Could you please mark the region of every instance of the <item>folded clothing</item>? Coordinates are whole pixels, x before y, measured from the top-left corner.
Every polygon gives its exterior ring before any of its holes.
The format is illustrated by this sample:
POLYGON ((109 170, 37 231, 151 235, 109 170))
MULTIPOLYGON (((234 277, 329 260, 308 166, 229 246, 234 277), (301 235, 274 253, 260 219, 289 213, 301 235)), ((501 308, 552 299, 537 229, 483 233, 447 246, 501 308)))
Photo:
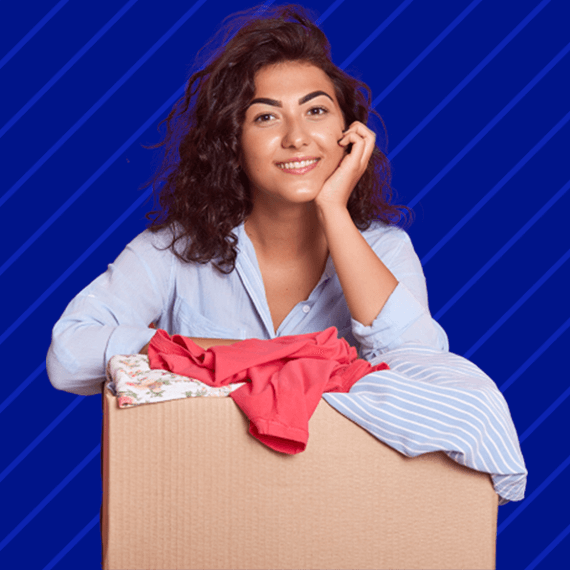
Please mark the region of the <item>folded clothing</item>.
POLYGON ((383 362, 373 366, 368 362, 358 358, 356 349, 337 337, 337 328, 330 327, 322 332, 278 337, 270 340, 250 339, 237 342, 229 346, 217 346, 204 350, 188 338, 180 335, 169 336, 166 331, 159 329, 151 341, 148 350, 150 368, 166 370, 177 374, 191 377, 215 388, 238 382, 247 382, 229 394, 250 420, 249 432, 252 436, 273 449, 288 454, 299 453, 305 449, 308 441, 308 422, 324 392, 346 392, 361 378, 371 372, 388 369, 388 365, 383 362))
POLYGON ((133 355, 116 355, 110 358, 107 367, 106 374, 109 381, 108 385, 116 397, 119 408, 133 407, 138 405, 192 397, 227 397, 234 390, 240 387, 243 383, 231 384, 217 388, 209 386, 197 380, 163 370, 150 370, 148 356, 141 354, 133 355))
POLYGON ((497 385, 477 366, 461 356, 417 343, 405 343, 399 347, 383 353, 380 358, 388 363, 390 369, 369 374, 354 385, 349 392, 324 394, 323 398, 338 411, 365 429, 375 437, 408 457, 440 451, 459 464, 491 475, 495 490, 499 496, 499 505, 524 499, 527 473, 518 438, 508 406, 497 385))

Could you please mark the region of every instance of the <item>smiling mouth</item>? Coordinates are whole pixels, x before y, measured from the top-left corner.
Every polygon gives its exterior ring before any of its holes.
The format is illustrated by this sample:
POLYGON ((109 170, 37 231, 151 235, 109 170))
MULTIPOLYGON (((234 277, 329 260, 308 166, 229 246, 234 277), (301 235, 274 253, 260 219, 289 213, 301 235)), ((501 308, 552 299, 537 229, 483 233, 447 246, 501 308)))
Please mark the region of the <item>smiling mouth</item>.
POLYGON ((277 167, 283 171, 287 173, 294 174, 303 174, 315 168, 317 164, 320 159, 316 158, 315 159, 277 163, 277 167))

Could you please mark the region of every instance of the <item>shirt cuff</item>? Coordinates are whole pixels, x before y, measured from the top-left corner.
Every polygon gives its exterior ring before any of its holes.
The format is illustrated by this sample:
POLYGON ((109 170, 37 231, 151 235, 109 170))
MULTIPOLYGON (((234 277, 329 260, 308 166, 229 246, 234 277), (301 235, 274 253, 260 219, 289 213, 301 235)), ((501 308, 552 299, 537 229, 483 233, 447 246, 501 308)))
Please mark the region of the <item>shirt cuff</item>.
POLYGON ((425 309, 404 284, 400 281, 371 325, 367 326, 351 318, 353 335, 360 344, 362 354, 385 352, 393 342, 401 337, 405 331, 426 313, 425 309))
POLYGON ((138 354, 141 349, 148 343, 156 333, 155 329, 141 327, 137 327, 121 325, 115 328, 109 338, 105 352, 105 368, 110 358, 116 355, 125 355, 138 354))

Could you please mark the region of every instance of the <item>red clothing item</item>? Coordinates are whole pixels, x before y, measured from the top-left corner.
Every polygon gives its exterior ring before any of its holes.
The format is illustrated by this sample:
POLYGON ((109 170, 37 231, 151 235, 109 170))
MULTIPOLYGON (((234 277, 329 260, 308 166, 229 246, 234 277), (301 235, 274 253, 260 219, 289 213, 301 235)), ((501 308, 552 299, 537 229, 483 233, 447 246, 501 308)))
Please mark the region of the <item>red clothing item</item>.
POLYGON ((279 337, 270 340, 248 339, 229 346, 217 346, 204 350, 189 339, 179 335, 170 336, 161 328, 151 340, 148 350, 150 368, 166 370, 193 378, 215 387, 243 381, 248 383, 229 394, 250 420, 250 434, 271 448, 291 455, 305 450, 308 439, 308 423, 324 392, 348 392, 354 383, 370 372, 388 369, 386 362, 374 366, 357 356, 357 351, 343 339, 338 339, 336 327, 329 327, 323 332, 279 337))

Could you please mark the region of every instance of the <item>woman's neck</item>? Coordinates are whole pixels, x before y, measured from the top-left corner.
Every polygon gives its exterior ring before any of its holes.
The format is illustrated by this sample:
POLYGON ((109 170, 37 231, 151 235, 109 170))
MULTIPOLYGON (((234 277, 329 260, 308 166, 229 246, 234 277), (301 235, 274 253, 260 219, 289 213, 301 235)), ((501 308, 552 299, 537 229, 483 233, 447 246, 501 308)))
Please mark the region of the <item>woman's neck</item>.
POLYGON ((316 210, 313 203, 293 205, 289 208, 281 208, 277 210, 270 210, 256 205, 244 225, 245 230, 254 245, 258 256, 262 256, 266 259, 287 262, 291 262, 309 257, 314 257, 317 252, 324 257, 328 256, 328 251, 325 235, 318 220, 316 210))

